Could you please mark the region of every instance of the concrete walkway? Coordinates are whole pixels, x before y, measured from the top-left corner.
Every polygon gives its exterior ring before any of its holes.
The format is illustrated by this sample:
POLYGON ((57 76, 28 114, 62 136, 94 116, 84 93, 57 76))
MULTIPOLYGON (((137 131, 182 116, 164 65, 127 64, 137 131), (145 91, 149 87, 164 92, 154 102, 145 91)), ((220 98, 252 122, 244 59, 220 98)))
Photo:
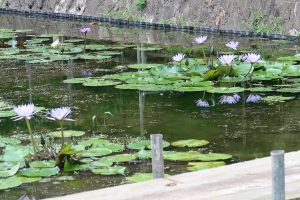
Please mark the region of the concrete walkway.
MULTIPOLYGON (((54 198, 50 200, 138 200, 170 200, 178 199, 199 200, 203 199, 216 200, 263 200, 272 199, 272 194, 271 157, 268 157, 259 159, 205 170, 177 175, 166 178, 153 180, 144 182, 124 185, 102 189, 80 193, 54 198)), ((295 199, 300 197, 300 151, 285 154, 285 171, 286 193, 286 199, 295 199)))

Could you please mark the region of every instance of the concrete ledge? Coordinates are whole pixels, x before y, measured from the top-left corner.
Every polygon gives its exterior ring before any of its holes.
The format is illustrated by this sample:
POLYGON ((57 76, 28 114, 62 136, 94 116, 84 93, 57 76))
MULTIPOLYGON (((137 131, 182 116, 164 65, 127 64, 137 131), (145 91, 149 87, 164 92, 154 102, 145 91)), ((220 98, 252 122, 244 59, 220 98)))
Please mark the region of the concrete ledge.
MULTIPOLYGON (((210 199, 223 199, 251 199, 255 200, 262 199, 271 199, 272 190, 271 161, 271 157, 268 157, 254 160, 220 167, 211 169, 177 175, 166 178, 131 184, 96 190, 49 199, 54 200, 80 200, 84 199, 93 200, 122 200, 129 199, 127 200, 141 199, 145 200, 149 199, 153 200, 164 199, 187 199, 191 200, 210 199)), ((300 151, 285 154, 285 169, 286 199, 294 199, 300 196, 300 151)))

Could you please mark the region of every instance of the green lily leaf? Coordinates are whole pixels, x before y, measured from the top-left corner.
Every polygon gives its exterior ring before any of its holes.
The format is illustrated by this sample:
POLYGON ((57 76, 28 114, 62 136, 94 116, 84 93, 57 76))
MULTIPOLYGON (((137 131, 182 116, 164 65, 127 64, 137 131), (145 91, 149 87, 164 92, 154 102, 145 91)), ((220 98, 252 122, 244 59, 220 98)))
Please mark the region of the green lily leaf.
POLYGON ((173 142, 172 141, 172 146, 183 147, 187 146, 188 147, 197 147, 207 145, 209 142, 205 140, 187 139, 189 140, 181 140, 173 142))
MULTIPOLYGON (((86 133, 82 131, 66 130, 64 132, 64 137, 66 137, 64 138, 73 136, 77 137, 81 136, 85 134, 86 133)), ((51 136, 56 137, 62 137, 61 132, 62 131, 55 131, 57 132, 52 132, 51 133, 50 132, 51 136)))
POLYGON ((51 168, 28 168, 19 170, 18 175, 21 175, 29 177, 49 177, 56 174, 60 171, 59 167, 55 167, 51 168))
MULTIPOLYGON (((149 140, 141 140, 143 141, 129 143, 127 146, 127 148, 132 149, 142 149, 149 148, 150 150, 151 146, 151 141, 149 140)), ((163 147, 167 147, 170 146, 170 143, 165 141, 163 141, 163 147)))
POLYGON ((106 148, 91 148, 87 150, 79 153, 77 155, 84 157, 98 157, 110 154, 114 151, 111 150, 106 148))
POLYGON ((154 67, 160 66, 163 64, 132 64, 127 66, 129 67, 127 68, 138 69, 150 69, 154 67))
POLYGON ((20 162, 17 163, 17 164, 13 166, 9 169, 3 170, 0 171, 0 177, 5 177, 12 176, 19 170, 20 166, 20 162))
POLYGON ((125 176, 125 172, 127 168, 122 166, 112 166, 114 167, 110 167, 100 168, 90 170, 95 174, 108 175, 113 175, 120 174, 125 176))
POLYGON ((226 165, 226 163, 222 161, 217 161, 219 162, 189 162, 188 165, 187 169, 190 171, 196 171, 205 169, 212 168, 220 166, 222 166, 226 165))
MULTIPOLYGON (((153 174, 151 173, 135 173, 134 175, 130 177, 126 177, 126 180, 133 182, 141 182, 151 180, 153 180, 153 174)), ((164 177, 167 177, 171 175, 165 174, 164 177)))
POLYGON ((12 177, 11 177, 4 179, 0 179, 0 190, 4 190, 10 188, 16 187, 22 184, 23 183, 22 180, 15 176, 12 177))
POLYGON ((51 160, 46 161, 46 160, 42 161, 34 161, 29 164, 31 168, 50 168, 55 167, 55 161, 51 160))
POLYGON ((134 154, 137 158, 141 159, 145 159, 152 158, 152 151, 151 150, 147 150, 141 149, 140 151, 134 154))
POLYGON ((118 154, 120 155, 109 156, 103 157, 99 159, 99 161, 104 162, 114 162, 112 163, 121 162, 127 162, 135 159, 136 157, 132 154, 118 154))
POLYGON ((89 164, 82 164, 74 162, 70 162, 69 159, 65 159, 64 167, 64 171, 76 171, 80 170, 87 169, 89 168, 89 164))

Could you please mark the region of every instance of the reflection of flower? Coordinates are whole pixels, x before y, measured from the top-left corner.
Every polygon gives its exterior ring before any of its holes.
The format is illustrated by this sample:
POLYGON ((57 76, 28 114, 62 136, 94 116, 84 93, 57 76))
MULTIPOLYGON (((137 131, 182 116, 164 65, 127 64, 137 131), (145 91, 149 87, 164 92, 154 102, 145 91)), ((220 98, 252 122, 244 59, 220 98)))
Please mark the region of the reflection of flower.
POLYGON ((59 120, 74 121, 73 119, 66 118, 68 114, 69 115, 71 113, 71 109, 68 107, 63 107, 59 108, 51 109, 49 112, 51 116, 52 117, 46 117, 51 120, 55 120, 55 119, 59 120))
POLYGON ((180 61, 185 57, 185 54, 181 53, 179 53, 171 58, 173 59, 171 60, 179 62, 180 61))
POLYGON ((31 116, 35 114, 37 112, 34 112, 34 108, 35 108, 34 104, 30 103, 30 104, 19 105, 19 106, 14 108, 13 111, 15 111, 17 114, 17 116, 11 118, 16 120, 13 121, 15 121, 20 120, 24 118, 29 119, 31 119, 31 116))
POLYGON ((251 94, 247 97, 246 102, 246 103, 250 103, 251 102, 256 103, 260 101, 261 100, 261 96, 256 94, 251 94))
POLYGON ((226 44, 226 46, 235 50, 237 50, 237 48, 239 44, 239 42, 231 41, 230 42, 226 44))
POLYGON ((258 54, 252 53, 248 53, 247 55, 246 53, 247 61, 248 61, 252 64, 258 62, 260 60, 261 56, 258 54))
POLYGON ((82 76, 92 76, 92 72, 90 71, 83 70, 82 72, 82 76))
POLYGON ((225 103, 229 104, 233 104, 237 103, 240 99, 240 96, 238 94, 234 94, 233 96, 222 95, 219 101, 221 104, 227 104, 225 103))
POLYGON ((198 43, 198 44, 202 44, 207 38, 207 36, 201 36, 199 37, 194 39, 194 41, 198 43))
POLYGON ((199 99, 199 100, 196 101, 196 105, 200 107, 209 107, 209 103, 207 101, 199 99))
POLYGON ((84 33, 91 32, 91 28, 85 27, 87 28, 82 28, 81 27, 80 32, 84 33))
POLYGON ((234 55, 223 55, 219 57, 218 58, 222 64, 230 65, 233 61, 234 59, 234 55))

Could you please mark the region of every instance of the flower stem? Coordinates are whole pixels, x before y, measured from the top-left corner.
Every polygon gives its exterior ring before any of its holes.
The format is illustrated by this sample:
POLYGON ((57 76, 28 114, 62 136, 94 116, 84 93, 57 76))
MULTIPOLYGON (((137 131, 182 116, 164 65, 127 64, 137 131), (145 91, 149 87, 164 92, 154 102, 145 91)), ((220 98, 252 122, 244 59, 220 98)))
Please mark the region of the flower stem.
POLYGON ((83 34, 85 34, 84 43, 84 47, 83 51, 85 54, 86 42, 86 32, 83 34))
POLYGON ((29 133, 30 133, 30 137, 34 152, 34 156, 36 160, 38 160, 37 151, 39 151, 39 149, 36 144, 33 136, 30 124, 29 119, 25 118, 25 119, 29 133))
POLYGON ((63 124, 63 120, 60 120, 61 136, 62 137, 61 140, 61 151, 63 149, 64 141, 64 133, 63 124))
POLYGON ((246 77, 249 75, 252 69, 253 64, 251 62, 251 64, 250 68, 248 72, 245 76, 246 77))
POLYGON ((207 62, 206 59, 205 51, 204 50, 203 46, 201 46, 202 48, 202 50, 205 62, 207 62))

